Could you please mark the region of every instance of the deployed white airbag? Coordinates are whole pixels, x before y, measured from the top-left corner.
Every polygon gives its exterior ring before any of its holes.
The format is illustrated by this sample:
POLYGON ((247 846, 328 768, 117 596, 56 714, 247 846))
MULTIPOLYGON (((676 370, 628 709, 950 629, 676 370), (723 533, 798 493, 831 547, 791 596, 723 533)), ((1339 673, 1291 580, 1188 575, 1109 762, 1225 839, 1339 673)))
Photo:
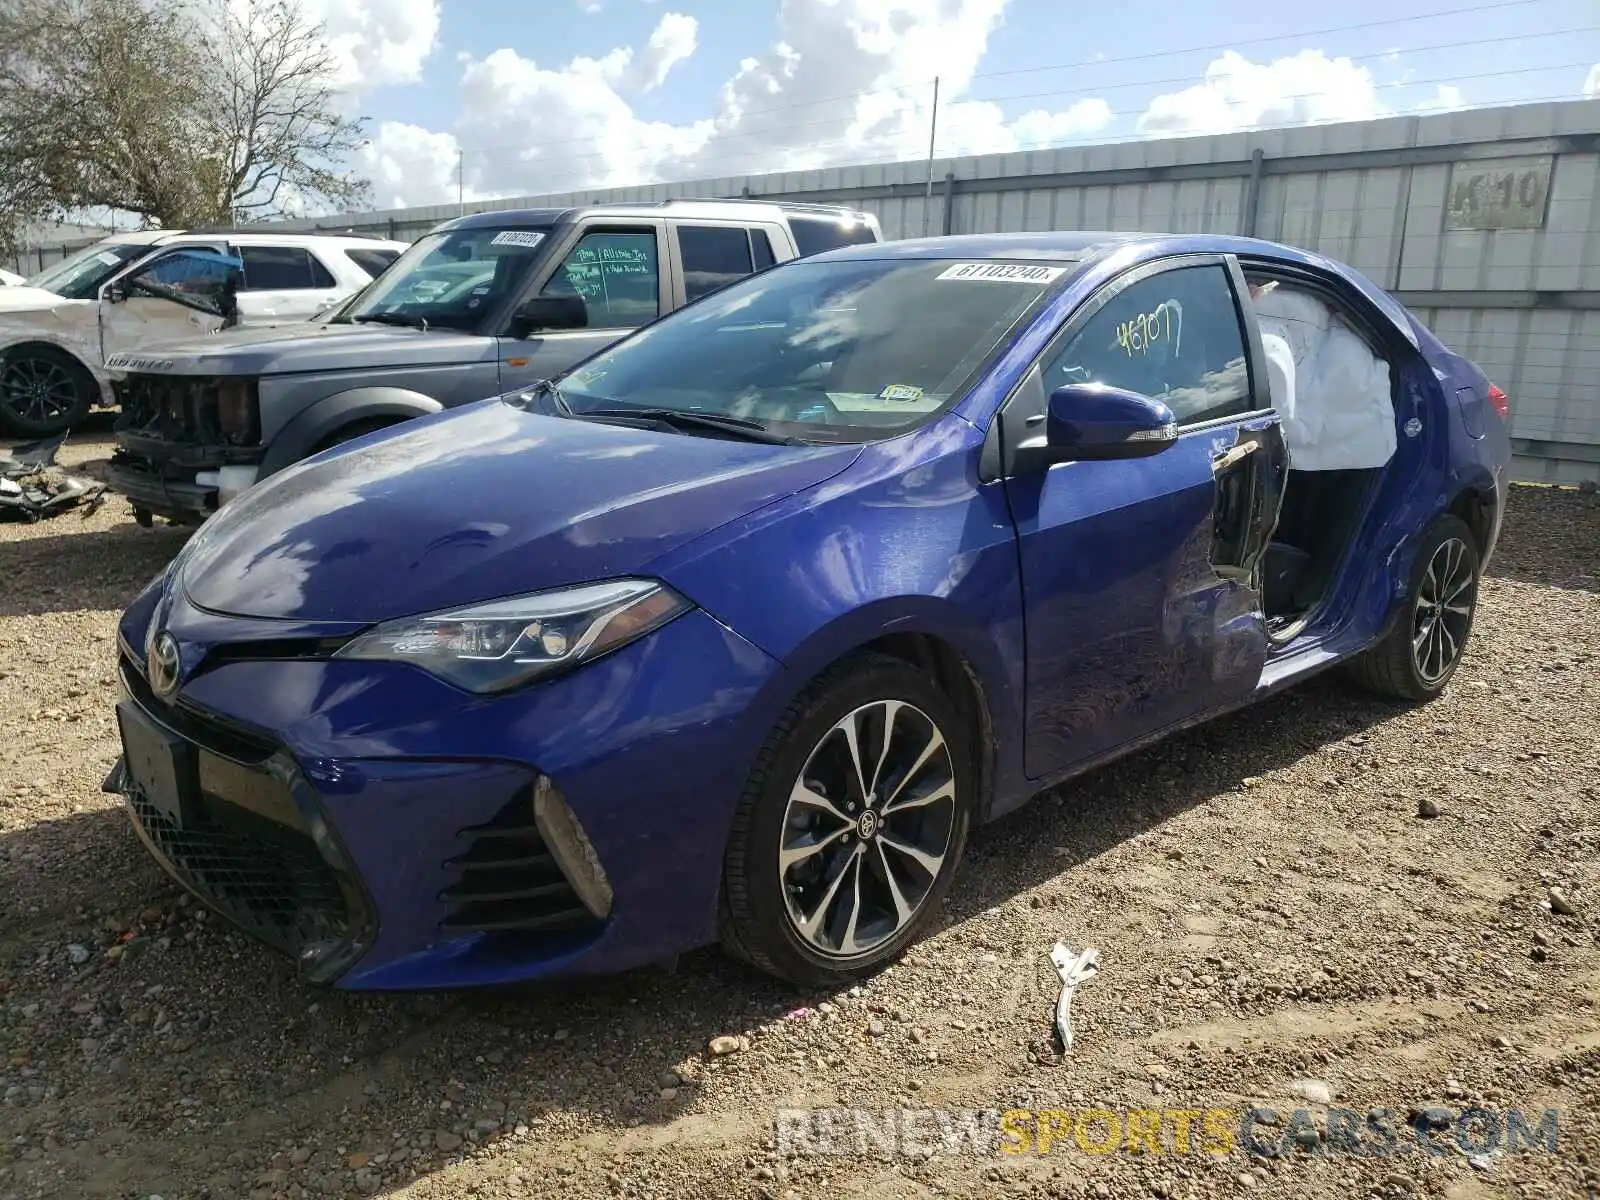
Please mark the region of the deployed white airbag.
POLYGON ((1270 284, 1252 297, 1267 354, 1272 399, 1280 414, 1292 469, 1303 471, 1370 469, 1384 466, 1396 452, 1396 434, 1389 368, 1328 306, 1309 294, 1270 284), (1283 363, 1286 349, 1293 368, 1283 363))

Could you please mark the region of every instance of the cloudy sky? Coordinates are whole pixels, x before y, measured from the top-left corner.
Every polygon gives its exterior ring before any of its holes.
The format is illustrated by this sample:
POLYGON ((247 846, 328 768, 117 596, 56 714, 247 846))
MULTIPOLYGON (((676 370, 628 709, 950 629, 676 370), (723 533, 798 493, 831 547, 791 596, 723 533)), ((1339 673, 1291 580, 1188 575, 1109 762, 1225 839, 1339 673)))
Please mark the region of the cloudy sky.
POLYGON ((361 168, 372 178, 377 207, 455 200, 459 160, 468 198, 921 157, 926 154, 933 78, 941 78, 937 150, 940 156, 1377 116, 1392 113, 1600 94, 1600 9, 1594 0, 1347 0, 1335 5, 1273 4, 1255 0, 1158 0, 1142 3, 1064 3, 1060 0, 536 0, 302 0, 327 26, 355 109, 371 118, 372 145, 361 168))

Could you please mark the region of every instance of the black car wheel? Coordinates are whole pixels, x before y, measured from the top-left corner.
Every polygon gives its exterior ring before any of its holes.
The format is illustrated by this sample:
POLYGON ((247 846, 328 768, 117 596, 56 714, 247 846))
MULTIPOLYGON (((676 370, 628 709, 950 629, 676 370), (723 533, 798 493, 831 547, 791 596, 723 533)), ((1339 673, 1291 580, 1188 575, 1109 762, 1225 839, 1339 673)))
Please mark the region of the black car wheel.
POLYGON ((822 676, 791 705, 761 753, 735 817, 724 867, 722 941, 729 950, 769 973, 802 985, 830 985, 868 974, 902 952, 927 926, 956 873, 970 824, 974 787, 966 731, 958 710, 928 676, 898 659, 874 655, 856 659, 822 676))
POLYGON ((1413 701, 1428 701, 1442 694, 1458 667, 1472 629, 1478 596, 1480 563, 1475 537, 1464 521, 1450 514, 1440 517, 1424 534, 1415 560, 1405 614, 1384 640, 1351 663, 1349 670, 1358 683, 1377 693, 1413 701))
POLYGON ((65 352, 46 346, 24 346, 0 356, 0 423, 7 431, 23 437, 46 437, 65 432, 86 415, 92 406, 97 389, 94 379, 78 361, 65 352))

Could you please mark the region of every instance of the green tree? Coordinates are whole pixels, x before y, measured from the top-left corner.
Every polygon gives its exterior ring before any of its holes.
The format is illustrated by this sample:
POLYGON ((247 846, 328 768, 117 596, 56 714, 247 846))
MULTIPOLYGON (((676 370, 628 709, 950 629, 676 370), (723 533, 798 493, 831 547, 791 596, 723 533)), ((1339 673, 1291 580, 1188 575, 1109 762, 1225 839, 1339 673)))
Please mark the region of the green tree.
POLYGON ((132 213, 168 228, 264 218, 313 206, 356 207, 366 200, 369 185, 346 166, 364 142, 364 120, 347 116, 339 105, 336 62, 327 49, 322 29, 285 0, 0 0, 0 249, 30 223, 86 210, 109 209, 132 213))

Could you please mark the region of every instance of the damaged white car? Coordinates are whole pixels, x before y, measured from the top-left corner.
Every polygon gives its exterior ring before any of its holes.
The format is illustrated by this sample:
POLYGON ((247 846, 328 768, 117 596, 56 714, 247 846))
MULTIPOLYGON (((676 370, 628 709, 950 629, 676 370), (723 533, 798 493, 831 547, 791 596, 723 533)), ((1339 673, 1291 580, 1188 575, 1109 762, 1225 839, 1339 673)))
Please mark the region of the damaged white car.
POLYGON ((366 286, 406 248, 406 244, 354 234, 325 234, 317 232, 157 231, 113 235, 15 285, 0 287, 0 432, 22 437, 47 437, 64 431, 94 407, 114 404, 105 359, 118 352, 133 352, 240 324, 267 325, 307 320, 366 286))
POLYGON ((25 278, 12 272, 0 269, 0 286, 19 286, 25 284, 25 278))

